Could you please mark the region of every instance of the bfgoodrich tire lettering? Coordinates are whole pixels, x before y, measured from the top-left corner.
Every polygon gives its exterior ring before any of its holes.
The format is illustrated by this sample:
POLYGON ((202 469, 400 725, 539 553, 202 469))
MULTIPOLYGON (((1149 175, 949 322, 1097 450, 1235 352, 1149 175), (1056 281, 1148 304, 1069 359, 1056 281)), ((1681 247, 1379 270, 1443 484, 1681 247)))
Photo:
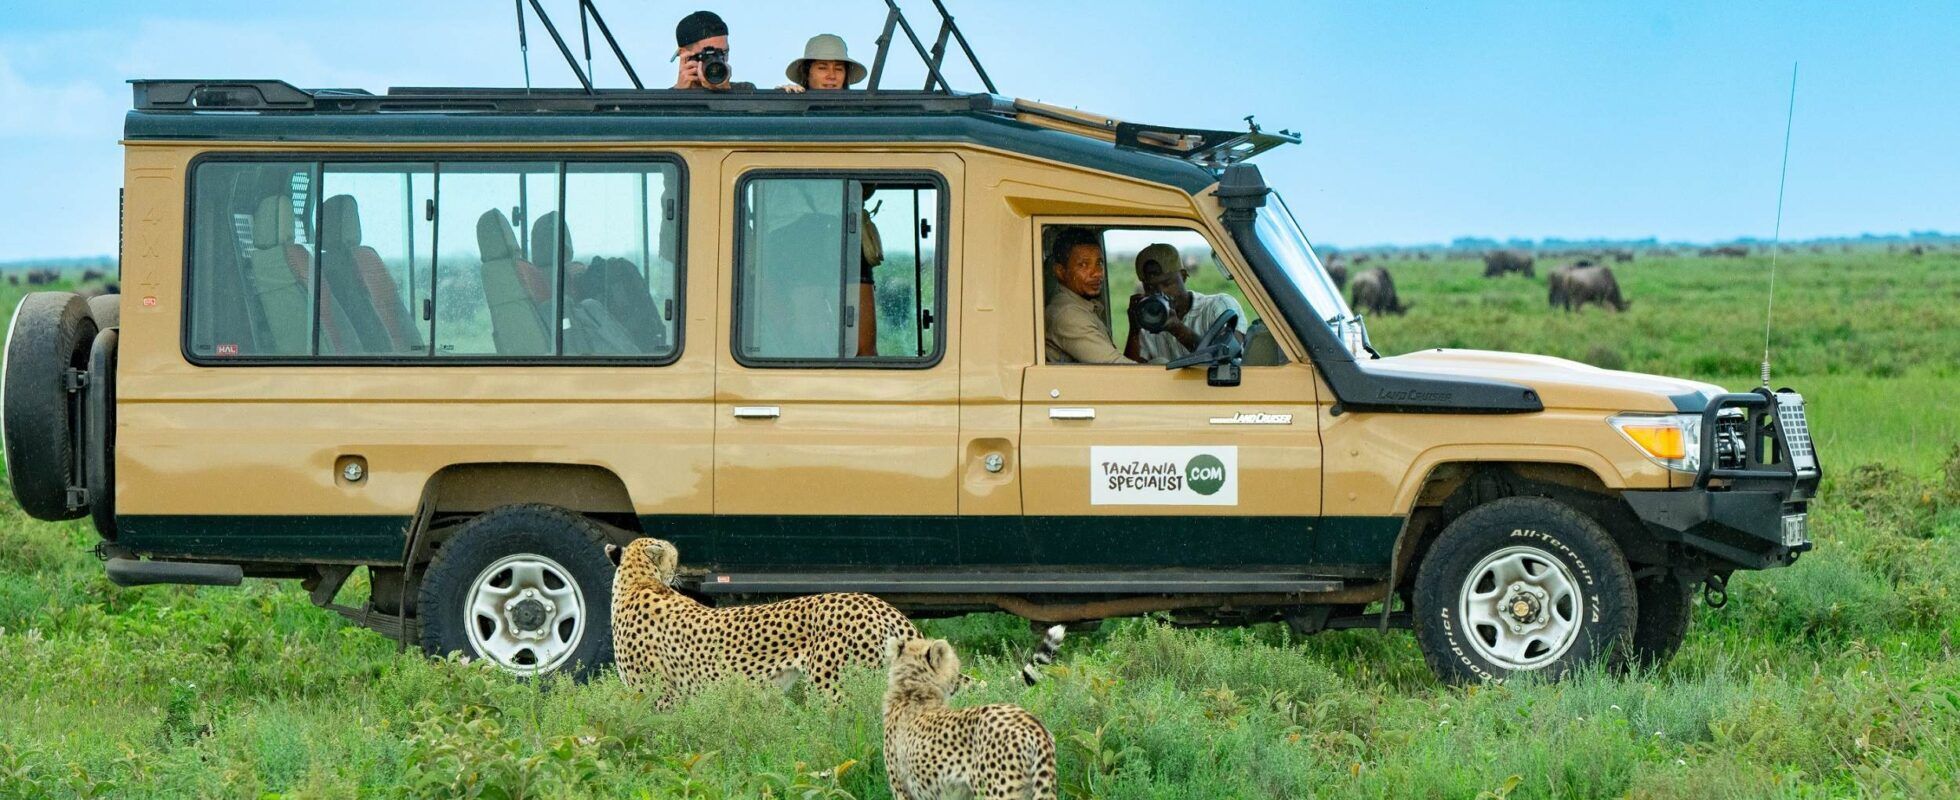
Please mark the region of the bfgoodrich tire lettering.
POLYGON ((1440 679, 1452 683, 1501 680, 1521 672, 1537 672, 1556 679, 1585 663, 1603 663, 1614 668, 1624 662, 1624 643, 1633 631, 1636 613, 1634 583, 1619 548, 1596 522, 1564 505, 1545 498, 1519 497, 1496 500, 1463 514, 1445 529, 1423 559, 1415 583, 1414 618, 1416 635, 1427 661, 1440 679))
POLYGON ((520 675, 563 671, 583 679, 613 660, 610 633, 611 584, 615 568, 602 550, 606 539, 600 527, 577 513, 545 505, 514 505, 494 509, 471 520, 439 548, 419 589, 417 612, 421 620, 423 650, 433 656, 459 652, 473 658, 486 658, 520 675), (522 597, 522 579, 507 598, 494 598, 496 607, 509 609, 509 616, 476 619, 486 591, 512 586, 512 578, 492 575, 510 566, 532 571, 538 590, 522 597), (479 651, 479 642, 495 641, 512 628, 529 633, 522 645, 531 645, 528 665, 520 652, 505 656, 479 651))
POLYGON ((96 326, 89 315, 87 304, 71 292, 38 292, 25 295, 14 313, 7 336, 4 371, 0 388, 0 422, 4 427, 4 447, 10 485, 19 504, 29 515, 42 520, 67 520, 86 515, 88 508, 68 509, 66 491, 74 467, 73 422, 66 386, 66 372, 70 369, 85 369, 96 326))

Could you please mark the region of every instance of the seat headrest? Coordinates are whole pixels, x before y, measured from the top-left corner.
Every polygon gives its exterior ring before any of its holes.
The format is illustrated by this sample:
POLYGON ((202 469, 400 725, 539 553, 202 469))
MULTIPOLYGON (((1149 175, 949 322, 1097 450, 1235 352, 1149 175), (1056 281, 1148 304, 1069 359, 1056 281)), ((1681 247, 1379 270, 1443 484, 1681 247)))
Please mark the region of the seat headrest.
MULTIPOLYGON (((538 218, 532 227, 531 260, 534 264, 550 267, 559 264, 562 249, 557 245, 560 232, 557 212, 547 212, 538 218)), ((575 259, 569 231, 564 231, 562 254, 563 259, 567 264, 575 259)))
POLYGON ((351 248, 361 245, 362 234, 357 201, 353 196, 344 194, 328 198, 323 203, 321 241, 327 245, 351 248))
POLYGON ((295 239, 294 223, 291 198, 283 193, 265 197, 259 204, 253 218, 252 234, 254 247, 258 249, 268 249, 293 243, 295 239))
POLYGON ((480 216, 477 225, 477 236, 482 259, 486 262, 509 259, 513 260, 521 258, 516 237, 508 218, 499 209, 491 209, 480 216))

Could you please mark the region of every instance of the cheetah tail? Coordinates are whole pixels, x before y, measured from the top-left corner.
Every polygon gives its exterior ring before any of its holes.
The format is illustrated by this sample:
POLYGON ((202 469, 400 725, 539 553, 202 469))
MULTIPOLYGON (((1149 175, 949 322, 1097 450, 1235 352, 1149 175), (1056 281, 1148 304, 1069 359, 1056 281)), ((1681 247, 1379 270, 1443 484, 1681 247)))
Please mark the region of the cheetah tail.
POLYGON ((1065 633, 1065 626, 1057 624, 1046 630, 1040 643, 1021 671, 1024 682, 1030 686, 1037 684, 1042 676, 1040 668, 1054 661, 1065 633))

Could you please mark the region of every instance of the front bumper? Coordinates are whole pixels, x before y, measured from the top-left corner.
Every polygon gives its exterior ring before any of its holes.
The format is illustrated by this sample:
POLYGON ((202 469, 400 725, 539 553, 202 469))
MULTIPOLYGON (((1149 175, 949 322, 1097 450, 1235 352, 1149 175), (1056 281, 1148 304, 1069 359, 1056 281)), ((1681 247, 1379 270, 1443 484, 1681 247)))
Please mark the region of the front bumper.
POLYGON ((1807 502, 1791 500, 1790 493, 1771 490, 1731 490, 1685 489, 1662 491, 1626 491, 1622 496, 1656 539, 1681 545, 1737 569, 1761 569, 1789 565, 1799 554, 1813 548, 1811 542, 1785 543, 1784 520, 1787 516, 1807 513, 1807 502))
POLYGON ((1704 412, 1700 466, 1691 489, 1659 491, 1626 491, 1623 496, 1636 515, 1658 539, 1684 546, 1735 569, 1760 569, 1787 565, 1813 547, 1804 532, 1808 501, 1814 496, 1822 475, 1809 431, 1802 397, 1789 389, 1773 392, 1765 390, 1714 397, 1704 412))

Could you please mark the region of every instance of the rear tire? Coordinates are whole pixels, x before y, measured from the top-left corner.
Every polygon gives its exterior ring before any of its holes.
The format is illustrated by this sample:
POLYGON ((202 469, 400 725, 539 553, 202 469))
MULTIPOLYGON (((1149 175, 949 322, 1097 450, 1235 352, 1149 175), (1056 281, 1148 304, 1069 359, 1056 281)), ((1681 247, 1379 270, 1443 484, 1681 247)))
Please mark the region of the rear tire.
POLYGON ((88 508, 70 509, 67 504, 67 489, 73 476, 76 443, 72 442, 75 409, 66 388, 67 370, 87 368, 91 344, 98 330, 85 302, 71 292, 37 292, 26 295, 17 307, 8 331, 4 367, 0 367, 0 417, 9 482, 19 505, 31 516, 43 520, 70 520, 86 515, 88 508))
POLYGON ((1537 497, 1512 497, 1489 502, 1460 516, 1443 531, 1422 562, 1415 582, 1414 619, 1417 639, 1432 670, 1446 683, 1499 681, 1530 671, 1558 680, 1583 664, 1602 663, 1613 669, 1622 664, 1636 618, 1635 584, 1618 546, 1594 520, 1556 501, 1537 497))
POLYGON ((582 681, 613 660, 610 632, 611 587, 615 569, 603 550, 606 537, 599 525, 576 513, 546 505, 515 505, 496 508, 469 521, 438 550, 419 589, 417 612, 420 619, 424 652, 437 656, 455 653, 489 660, 513 674, 529 676, 565 671, 582 681))

